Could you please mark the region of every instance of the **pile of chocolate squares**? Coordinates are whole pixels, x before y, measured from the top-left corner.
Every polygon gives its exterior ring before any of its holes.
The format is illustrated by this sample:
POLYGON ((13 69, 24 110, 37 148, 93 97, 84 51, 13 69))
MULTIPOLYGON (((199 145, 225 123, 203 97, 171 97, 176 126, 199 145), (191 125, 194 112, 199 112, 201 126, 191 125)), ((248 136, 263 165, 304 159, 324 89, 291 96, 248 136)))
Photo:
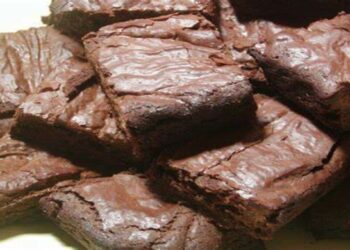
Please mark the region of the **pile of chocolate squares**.
POLYGON ((350 238, 350 180, 350 136, 345 132, 350 130, 350 13, 350 0, 342 0, 150 0, 52 0, 50 16, 42 18, 48 26, 11 33, 0 34, 0 197, 0 223, 4 224, 14 220, 29 218, 40 210, 88 249, 264 249, 263 240, 271 239, 276 231, 306 210, 309 228, 319 237, 350 238), (317 200, 342 182, 345 183, 313 206, 317 200))

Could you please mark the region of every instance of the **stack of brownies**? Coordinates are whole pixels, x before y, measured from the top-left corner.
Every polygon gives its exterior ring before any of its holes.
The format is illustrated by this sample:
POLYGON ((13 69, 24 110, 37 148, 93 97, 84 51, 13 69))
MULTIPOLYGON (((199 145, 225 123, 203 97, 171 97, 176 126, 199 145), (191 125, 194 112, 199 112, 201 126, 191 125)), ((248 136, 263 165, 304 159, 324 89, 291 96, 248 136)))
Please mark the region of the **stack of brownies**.
POLYGON ((99 0, 52 0, 51 15, 42 19, 49 26, 0 35, 0 224, 30 217, 40 210, 88 249, 264 249, 263 240, 271 239, 276 231, 302 213, 333 188, 345 180, 344 184, 307 211, 309 228, 319 237, 350 237, 350 182, 346 180, 350 173, 350 105, 350 13, 350 0, 169 0, 165 1, 99 0))

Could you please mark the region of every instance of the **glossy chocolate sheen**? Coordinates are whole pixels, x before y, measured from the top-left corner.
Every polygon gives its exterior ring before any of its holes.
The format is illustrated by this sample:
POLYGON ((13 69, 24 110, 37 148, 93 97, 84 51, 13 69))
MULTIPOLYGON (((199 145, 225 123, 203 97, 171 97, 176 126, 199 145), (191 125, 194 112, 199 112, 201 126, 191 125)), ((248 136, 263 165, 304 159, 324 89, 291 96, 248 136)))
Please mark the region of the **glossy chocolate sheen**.
POLYGON ((211 213, 226 227, 235 227, 257 238, 270 238, 275 231, 295 217, 348 174, 350 142, 348 136, 339 141, 323 132, 310 121, 291 110, 277 101, 266 96, 256 95, 255 98, 258 105, 257 116, 257 124, 253 124, 244 130, 200 138, 179 147, 170 149, 162 154, 158 160, 154 172, 155 184, 159 183, 167 193, 171 192, 195 204, 199 205, 211 213))
POLYGON ((64 61, 73 57, 80 57, 84 54, 83 49, 78 43, 63 35, 52 28, 48 27, 34 28, 13 33, 0 33, 0 117, 9 116, 13 115, 14 111, 27 95, 33 93, 50 72, 63 63, 64 61))
POLYGON ((97 31, 100 27, 117 22, 140 18, 147 18, 174 13, 187 14, 192 13, 202 14, 207 17, 213 19, 215 18, 216 5, 213 0, 173 0, 167 1, 163 0, 159 1, 152 1, 112 0, 95 0, 91 1, 71 0, 53 0, 50 6, 51 15, 43 20, 48 24, 52 24, 57 28, 69 35, 77 37, 81 37, 91 31, 97 31))
POLYGON ((111 29, 105 28, 100 32, 88 35, 84 42, 88 56, 100 76, 102 86, 116 113, 119 127, 123 132, 128 141, 132 143, 134 154, 142 158, 146 151, 157 150, 163 146, 183 140, 201 132, 216 128, 220 128, 227 124, 240 121, 253 114, 254 106, 251 94, 250 84, 237 66, 233 64, 232 59, 227 57, 218 50, 206 47, 193 45, 186 42, 168 39, 152 38, 136 38, 113 33, 113 25, 111 29))
POLYGON ((310 209, 305 215, 307 221, 308 229, 313 233, 316 238, 321 239, 350 239, 350 201, 349 197, 350 187, 350 183, 347 178, 344 183, 328 194, 315 204, 310 209))
POLYGON ((52 156, 46 153, 29 147, 22 142, 11 139, 9 135, 7 134, 0 139, 0 223, 6 223, 13 220, 22 218, 32 212, 37 207, 39 199, 52 191, 52 187, 59 182, 66 180, 84 178, 97 176, 97 174, 88 171, 74 165, 68 161, 62 158, 52 156))
POLYGON ((131 154, 128 150, 128 146, 124 141, 123 135, 118 130, 111 108, 102 90, 93 77, 95 73, 90 65, 86 62, 75 59, 72 59, 50 74, 45 81, 43 81, 37 93, 29 96, 26 100, 19 108, 16 114, 16 121, 12 131, 13 136, 67 157, 87 163, 92 164, 98 163, 104 166, 120 167, 124 165, 127 160, 127 156, 131 154))
POLYGON ((216 227, 205 217, 183 206, 166 202, 155 194, 151 192, 144 177, 128 173, 122 173, 112 177, 82 181, 70 187, 64 188, 51 194, 40 201, 43 211, 60 226, 79 241, 86 249, 211 249, 259 249, 259 242, 229 231, 221 231, 216 227))
POLYGON ((341 14, 330 20, 327 19, 316 22, 305 28, 286 28, 267 38, 267 43, 258 45, 251 52, 261 64, 270 83, 274 87, 285 97, 307 111, 321 122, 337 132, 350 129, 350 57, 348 52, 350 48, 350 14, 341 14))

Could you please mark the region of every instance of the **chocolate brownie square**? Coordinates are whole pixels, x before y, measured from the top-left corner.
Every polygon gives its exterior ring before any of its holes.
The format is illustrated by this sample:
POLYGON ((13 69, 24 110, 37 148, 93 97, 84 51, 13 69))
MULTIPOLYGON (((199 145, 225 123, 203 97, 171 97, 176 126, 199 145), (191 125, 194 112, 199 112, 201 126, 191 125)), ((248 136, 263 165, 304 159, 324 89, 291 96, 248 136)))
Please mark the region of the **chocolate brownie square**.
POLYGON ((66 184, 62 181, 74 179, 98 177, 98 174, 83 168, 79 167, 64 159, 50 155, 42 151, 37 150, 28 146, 22 142, 11 139, 8 133, 0 139, 0 224, 11 222, 15 220, 24 218, 37 210, 38 202, 40 198, 48 194, 54 190, 53 186, 58 183, 61 187, 66 184))
POLYGON ((263 68, 266 76, 272 86, 283 96, 306 111, 325 125, 337 132, 350 130, 350 77, 350 57, 348 51, 350 48, 350 14, 341 14, 332 19, 326 19, 315 22, 305 28, 286 28, 267 38, 267 42, 257 45, 251 52, 255 57, 263 68))
POLYGON ((130 173, 121 173, 112 177, 79 181, 74 185, 60 189, 41 199, 40 204, 45 214, 88 249, 209 249, 264 249, 262 243, 245 236, 240 235, 234 232, 221 230, 205 217, 184 206, 167 202, 163 200, 149 189, 147 181, 143 176, 130 173))
POLYGON ((225 127, 229 124, 237 124, 254 115, 255 106, 252 96, 251 86, 237 65, 219 50, 172 39, 163 39, 156 36, 144 38, 120 35, 119 30, 112 25, 85 37, 84 43, 89 60, 93 65, 100 76, 103 89, 111 103, 116 116, 118 127, 123 133, 126 139, 132 146, 135 157, 142 158, 163 147, 189 138, 202 132, 225 127))
POLYGON ((280 228, 298 215, 341 180, 349 174, 349 160, 350 140, 348 136, 341 138, 328 135, 306 118, 296 113, 276 100, 262 95, 255 95, 258 107, 257 114, 257 121, 241 130, 202 137, 183 145, 168 149, 160 156, 150 174, 155 184, 160 186, 166 192, 187 200, 190 204, 197 205, 213 216, 224 226, 228 228, 234 227, 256 238, 269 239, 280 228))
POLYGON ((212 20, 215 19, 216 7, 214 0, 184 0, 180 2, 175 0, 167 1, 152 1, 112 0, 114 1, 106 0, 81 1, 79 0, 53 0, 50 6, 51 14, 49 17, 44 17, 43 21, 48 24, 53 26, 71 36, 77 37, 81 37, 91 31, 96 31, 103 26, 114 23, 134 19, 155 17, 174 13, 187 14, 201 14, 212 20))
MULTIPOLYGON (((134 143, 127 139, 123 131, 117 126, 117 122, 110 106, 96 80, 92 68, 86 63, 72 58, 63 66, 52 72, 42 83, 38 93, 29 96, 25 103, 21 105, 17 113, 16 120, 12 133, 15 137, 48 149, 56 153, 60 151, 65 156, 73 157, 77 159, 84 159, 88 162, 96 162, 101 163, 105 166, 124 166, 129 164, 138 165, 147 158, 151 160, 151 155, 145 154, 141 157, 133 153, 134 143)), ((202 17, 194 15, 169 15, 151 19, 142 19, 118 23, 106 28, 102 28, 100 32, 106 35, 110 33, 135 37, 155 37, 189 42, 210 47, 222 45, 219 32, 214 25, 202 17)))
POLYGON ((13 33, 0 33, 0 118, 9 117, 14 114, 16 108, 24 99, 27 95, 33 93, 50 72, 69 59, 75 57, 83 57, 84 51, 80 44, 67 37, 50 27, 42 27, 40 28, 33 28, 13 33))
POLYGON ((309 210, 305 215, 308 227, 312 232, 317 239, 350 239, 350 199, 348 198, 350 190, 350 184, 348 178, 344 183, 328 194, 315 204, 309 210))
POLYGON ((55 70, 43 81, 36 94, 29 95, 24 103, 18 108, 16 115, 16 120, 11 132, 14 137, 23 140, 36 146, 66 157, 80 163, 95 166, 97 163, 105 167, 121 168, 125 166, 126 162, 131 161, 128 146, 123 140, 123 136, 118 129, 110 106, 96 79, 94 77, 94 72, 91 66, 87 62, 71 59, 71 60, 55 70))

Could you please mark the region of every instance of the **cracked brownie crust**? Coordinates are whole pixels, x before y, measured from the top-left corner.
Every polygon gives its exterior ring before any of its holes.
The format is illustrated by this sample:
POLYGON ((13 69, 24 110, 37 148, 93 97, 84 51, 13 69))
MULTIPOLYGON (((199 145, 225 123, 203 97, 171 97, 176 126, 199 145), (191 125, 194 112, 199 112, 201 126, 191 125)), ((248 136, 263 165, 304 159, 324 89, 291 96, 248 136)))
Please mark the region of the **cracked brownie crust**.
POLYGON ((155 150, 163 146, 183 140, 203 131, 224 127, 225 125, 243 120, 252 114, 255 107, 252 98, 250 84, 237 66, 233 64, 231 59, 222 54, 219 50, 195 45, 186 42, 167 39, 133 37, 122 35, 111 26, 88 36, 84 41, 88 56, 100 76, 102 86, 114 109, 119 129, 123 132, 126 138, 133 146, 134 154, 140 157, 144 157, 145 152, 155 150))
POLYGON ((16 220, 32 213, 37 207, 39 199, 52 191, 55 184, 65 180, 93 177, 98 175, 77 166, 62 158, 52 156, 46 153, 29 147, 23 143, 12 139, 7 134, 0 139, 0 224, 6 223, 10 221, 16 220))
POLYGON ((35 90, 46 77, 53 70, 65 61, 73 57, 81 57, 84 53, 83 48, 76 42, 58 32, 52 28, 48 27, 43 27, 39 28, 34 28, 13 33, 0 33, 0 117, 8 117, 14 114, 15 110, 27 95, 35 92, 35 90))
POLYGON ((307 111, 318 120, 335 131, 350 130, 350 66, 350 58, 347 52, 350 47, 350 14, 340 14, 332 19, 324 19, 311 24, 305 28, 285 28, 267 38, 265 43, 257 45, 251 52, 263 68, 266 76, 272 86, 283 96, 307 111))
MULTIPOLYGON (((107 38, 111 36, 125 35, 126 36, 138 38, 154 38, 178 40, 201 46, 216 48, 222 47, 222 40, 219 32, 215 25, 203 17, 204 16, 189 14, 185 15, 173 14, 153 18, 143 19, 138 19, 125 22, 116 23, 102 28, 98 31, 98 38, 107 38)), ((90 33, 83 38, 84 40, 93 39, 96 37, 96 33, 90 33)))
POLYGON ((179 1, 175 0, 167 1, 163 0, 159 1, 148 1, 114 0, 110 1, 104 0, 83 1, 77 0, 53 0, 50 6, 51 16, 43 18, 44 22, 50 25, 54 25, 58 29, 71 36, 77 37, 81 37, 91 31, 96 31, 101 27, 110 24, 123 21, 140 18, 149 18, 173 13, 190 14, 201 14, 213 20, 215 17, 216 7, 214 1, 210 0, 185 0, 179 1))
POLYGON ((255 95, 258 106, 257 115, 257 122, 245 130, 237 132, 219 134, 212 137, 199 139, 176 148, 172 148, 161 155, 151 172, 154 182, 165 190, 185 199, 192 204, 198 205, 214 215, 224 226, 237 228, 254 237, 266 239, 270 238, 275 231, 295 217, 341 180, 347 176, 348 172, 350 141, 347 135, 341 141, 325 133, 307 119, 297 114, 275 100, 261 95, 255 95))
POLYGON ((163 201, 149 190, 146 179, 141 176, 128 173, 122 173, 112 177, 82 181, 73 186, 61 189, 42 199, 40 203, 44 212, 65 230, 72 235, 84 246, 88 249, 207 249, 261 249, 260 242, 236 234, 232 232, 222 232, 206 218, 181 205, 168 203, 163 201))

